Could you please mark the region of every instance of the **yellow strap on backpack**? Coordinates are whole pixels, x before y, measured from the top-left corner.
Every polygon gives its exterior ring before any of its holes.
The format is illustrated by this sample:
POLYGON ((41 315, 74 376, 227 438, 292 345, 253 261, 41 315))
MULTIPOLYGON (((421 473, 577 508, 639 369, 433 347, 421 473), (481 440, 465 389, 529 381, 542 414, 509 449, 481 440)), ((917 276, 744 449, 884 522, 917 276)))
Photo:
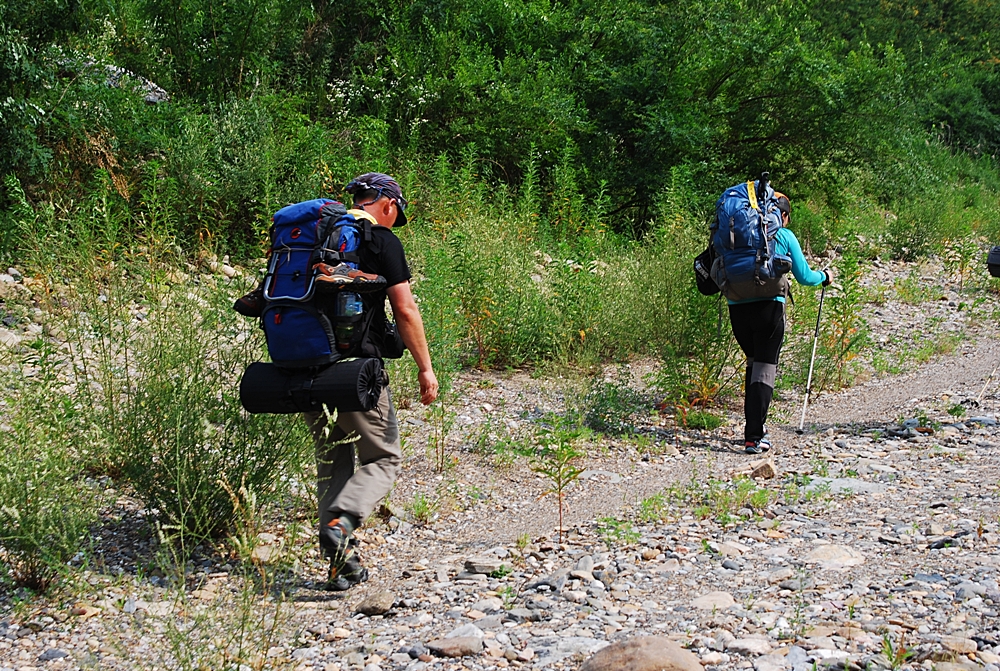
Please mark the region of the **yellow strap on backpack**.
POLYGON ((749 199, 750 205, 753 209, 760 211, 755 191, 755 184, 752 180, 747 182, 748 195, 749 199))

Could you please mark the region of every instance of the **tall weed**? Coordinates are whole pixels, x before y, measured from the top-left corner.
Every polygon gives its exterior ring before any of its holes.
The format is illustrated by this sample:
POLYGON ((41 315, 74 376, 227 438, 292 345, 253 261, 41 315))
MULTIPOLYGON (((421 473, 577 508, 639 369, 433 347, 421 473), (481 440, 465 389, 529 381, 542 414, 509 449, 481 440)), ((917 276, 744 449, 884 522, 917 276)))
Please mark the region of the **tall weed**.
POLYGON ((3 455, 3 466, 0 470, 0 564, 6 566, 16 584, 45 591, 66 567, 66 562, 86 547, 86 532, 96 520, 103 490, 93 478, 88 477, 78 448, 96 438, 89 410, 74 393, 74 387, 62 353, 42 337, 27 342, 27 346, 4 352, 6 381, 0 435, 0 451, 3 455))

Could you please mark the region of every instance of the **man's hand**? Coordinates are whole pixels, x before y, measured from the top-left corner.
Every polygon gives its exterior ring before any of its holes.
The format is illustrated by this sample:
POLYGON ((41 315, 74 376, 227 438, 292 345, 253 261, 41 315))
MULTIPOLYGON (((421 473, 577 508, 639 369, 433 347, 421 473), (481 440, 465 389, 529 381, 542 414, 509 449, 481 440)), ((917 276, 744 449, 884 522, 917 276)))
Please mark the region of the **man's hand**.
POLYGON ((435 375, 433 371, 426 371, 418 373, 418 378, 421 396, 421 403, 424 405, 430 405, 438 396, 439 386, 435 375))
POLYGON ((826 278, 822 283, 823 287, 829 286, 834 280, 833 269, 829 268, 823 271, 826 277, 826 278))

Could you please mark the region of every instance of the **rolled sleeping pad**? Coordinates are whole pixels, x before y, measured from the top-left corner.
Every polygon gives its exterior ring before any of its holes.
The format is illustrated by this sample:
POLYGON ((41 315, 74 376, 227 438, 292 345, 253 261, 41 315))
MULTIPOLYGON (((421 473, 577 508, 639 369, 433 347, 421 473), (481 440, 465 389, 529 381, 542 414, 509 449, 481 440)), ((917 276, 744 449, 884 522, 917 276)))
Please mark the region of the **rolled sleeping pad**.
POLYGON ((382 390, 387 381, 381 360, 377 358, 351 358, 334 363, 321 370, 295 371, 281 368, 272 363, 255 362, 249 365, 240 383, 240 398, 242 406, 250 413, 287 414, 321 410, 324 404, 330 408, 343 412, 372 410, 377 404, 382 390))

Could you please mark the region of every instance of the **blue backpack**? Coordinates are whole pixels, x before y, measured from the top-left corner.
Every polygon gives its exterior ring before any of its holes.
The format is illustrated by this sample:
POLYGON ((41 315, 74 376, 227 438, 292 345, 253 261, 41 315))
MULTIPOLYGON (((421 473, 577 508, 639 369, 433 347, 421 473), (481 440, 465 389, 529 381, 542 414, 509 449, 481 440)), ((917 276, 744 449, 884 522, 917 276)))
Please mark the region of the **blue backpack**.
POLYGON ((786 273, 791 269, 791 257, 775 253, 775 236, 783 224, 773 189, 767 184, 766 172, 758 182, 750 181, 726 189, 717 201, 715 221, 711 228, 711 244, 715 254, 711 267, 711 277, 727 299, 734 301, 769 298, 788 295, 789 283, 786 273))
POLYGON ((333 303, 332 309, 321 309, 316 282, 316 264, 346 262, 356 269, 358 260, 357 251, 362 242, 371 240, 371 224, 367 220, 355 218, 340 202, 325 199, 316 199, 287 206, 274 214, 269 264, 263 286, 264 307, 261 316, 261 324, 265 333, 269 355, 275 364, 284 368, 305 368, 325 365, 346 357, 362 355, 378 356, 378 351, 367 352, 363 346, 365 333, 375 311, 365 309, 360 296, 352 291, 338 291, 327 299, 333 303))

